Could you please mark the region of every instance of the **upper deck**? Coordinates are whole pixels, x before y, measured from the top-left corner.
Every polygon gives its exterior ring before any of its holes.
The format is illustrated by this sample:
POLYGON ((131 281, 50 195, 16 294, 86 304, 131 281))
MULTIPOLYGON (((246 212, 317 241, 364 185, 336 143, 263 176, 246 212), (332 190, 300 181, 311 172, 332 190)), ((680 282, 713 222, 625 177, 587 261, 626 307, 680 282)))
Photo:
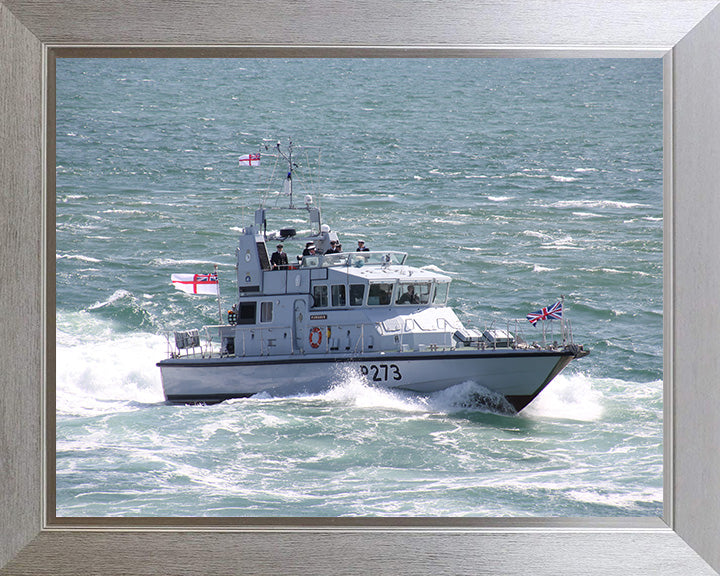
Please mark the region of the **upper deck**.
MULTIPOLYGON (((336 252, 331 251, 339 241, 338 234, 326 224, 322 224, 320 211, 307 196, 305 206, 272 209, 264 207, 256 210, 253 225, 242 229, 237 250, 237 269, 238 291, 240 298, 289 294, 310 294, 318 282, 331 281, 335 284, 341 283, 360 282, 371 290, 373 282, 405 281, 423 283, 422 290, 427 304, 436 284, 449 284, 451 280, 448 276, 427 270, 406 265, 407 253, 393 250, 336 252), (309 232, 298 232, 293 227, 268 227, 268 216, 283 216, 284 223, 297 221, 298 214, 306 214, 310 227, 309 232), (270 253, 275 243, 282 244, 285 250, 284 264, 274 263, 270 253), (310 253, 303 249, 311 244, 316 251, 310 253)), ((373 290, 387 292, 392 289, 387 285, 378 286, 373 290)), ((413 303, 417 303, 418 297, 412 299, 413 303)), ((380 301, 384 302, 386 298, 381 296, 380 301)), ((367 302, 372 305, 369 296, 367 302)))
POLYGON ((387 267, 391 265, 395 265, 400 266, 404 265, 407 258, 407 253, 394 251, 367 251, 363 252, 334 253, 321 255, 303 256, 300 264, 302 268, 313 268, 339 266, 344 267, 361 268, 365 266, 380 266, 387 267))

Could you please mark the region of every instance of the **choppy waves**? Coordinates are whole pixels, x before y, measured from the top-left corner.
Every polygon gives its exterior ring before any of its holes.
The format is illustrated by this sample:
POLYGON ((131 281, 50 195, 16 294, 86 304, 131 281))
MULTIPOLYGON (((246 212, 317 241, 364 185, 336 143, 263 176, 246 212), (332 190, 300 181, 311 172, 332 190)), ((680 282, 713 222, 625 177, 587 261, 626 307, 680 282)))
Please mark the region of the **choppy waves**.
POLYGON ((531 408, 517 416, 476 401, 488 392, 471 381, 436 394, 422 396, 373 387, 351 374, 339 375, 334 385, 324 393, 277 398, 262 394, 213 406, 169 406, 158 400, 160 391, 151 358, 127 361, 141 344, 148 345, 149 355, 157 354, 162 343, 150 336, 108 346, 74 351, 78 354, 91 353, 102 360, 86 368, 85 375, 60 371, 58 394, 62 426, 58 433, 58 483, 67 485, 59 504, 59 515, 204 515, 236 516, 295 515, 306 516, 373 515, 611 515, 623 513, 648 513, 661 502, 661 486, 655 478, 662 465, 653 457, 660 425, 661 397, 656 384, 631 391, 632 383, 600 381, 581 374, 558 377, 531 408), (624 404, 607 398, 613 386, 619 386, 635 403, 647 394, 655 406, 640 423, 644 432, 617 429, 627 414, 612 414, 624 404), (579 449, 584 453, 582 465, 567 467, 579 449), (626 464, 616 472, 612 469, 619 454, 626 464), (69 488, 79 479, 94 489, 69 488), (98 504, 97 494, 111 494, 98 504))
POLYGON ((551 60, 483 59, 255 60, 97 60, 65 59, 57 65, 57 122, 56 307, 57 498, 59 515, 439 515, 659 515, 662 511, 662 65, 653 61, 551 60), (470 381, 437 394, 417 395, 372 387, 352 373, 337 374, 333 387, 319 394, 277 398, 266 395, 209 406, 166 406, 156 363, 166 355, 165 332, 217 323, 218 300, 178 293, 168 281, 173 272, 209 272, 218 264, 223 307, 236 295, 234 260, 237 232, 250 221, 261 196, 273 207, 286 200, 267 181, 273 165, 239 170, 236 156, 252 151, 266 138, 288 139, 322 149, 320 166, 299 155, 298 188, 311 193, 348 250, 361 237, 373 248, 410 252, 408 263, 453 277, 450 303, 465 323, 478 328, 511 317, 528 341, 543 338, 543 328, 529 326, 524 315, 563 297, 575 340, 591 349, 591 355, 571 364, 528 408, 517 415, 479 384, 470 381), (513 85, 513 99, 497 87, 513 85))

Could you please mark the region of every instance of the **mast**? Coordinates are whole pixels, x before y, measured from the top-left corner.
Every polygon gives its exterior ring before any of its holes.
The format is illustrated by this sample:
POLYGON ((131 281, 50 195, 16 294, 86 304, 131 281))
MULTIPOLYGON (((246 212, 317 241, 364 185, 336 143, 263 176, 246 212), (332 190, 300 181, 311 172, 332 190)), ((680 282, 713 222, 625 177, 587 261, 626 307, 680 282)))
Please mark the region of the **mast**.
POLYGON ((220 286, 218 272, 218 265, 214 263, 214 268, 217 281, 218 279, 217 290, 217 297, 219 317, 219 325, 223 325, 222 310, 220 295, 220 286))
POLYGON ((282 152, 280 146, 280 142, 277 142, 276 147, 279 155, 288 161, 288 172, 284 184, 284 191, 290 196, 290 208, 294 208, 293 199, 293 194, 292 175, 294 166, 292 159, 292 141, 289 141, 288 149, 288 153, 287 155, 282 152))

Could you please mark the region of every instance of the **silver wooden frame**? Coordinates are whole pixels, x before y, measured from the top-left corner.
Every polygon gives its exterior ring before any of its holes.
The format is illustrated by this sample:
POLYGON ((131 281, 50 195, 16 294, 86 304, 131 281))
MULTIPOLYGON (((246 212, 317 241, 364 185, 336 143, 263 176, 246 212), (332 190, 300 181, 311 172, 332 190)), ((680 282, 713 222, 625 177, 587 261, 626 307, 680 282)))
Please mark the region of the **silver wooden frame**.
POLYGON ((720 393, 718 378, 720 339, 712 337, 720 315, 720 268, 716 248, 720 243, 720 194, 715 193, 720 176, 720 14, 717 0, 569 0, 458 0, 451 2, 316 0, 285 2, 281 0, 64 0, 0 0, 0 389, 0 574, 233 574, 442 573, 505 574, 714 574, 720 567, 720 393), (247 56, 582 56, 662 57, 664 61, 664 125, 665 479, 663 519, 225 519, 64 520, 55 518, 54 497, 54 311, 54 58, 77 55, 110 56, 138 54, 168 56, 242 55, 247 56))

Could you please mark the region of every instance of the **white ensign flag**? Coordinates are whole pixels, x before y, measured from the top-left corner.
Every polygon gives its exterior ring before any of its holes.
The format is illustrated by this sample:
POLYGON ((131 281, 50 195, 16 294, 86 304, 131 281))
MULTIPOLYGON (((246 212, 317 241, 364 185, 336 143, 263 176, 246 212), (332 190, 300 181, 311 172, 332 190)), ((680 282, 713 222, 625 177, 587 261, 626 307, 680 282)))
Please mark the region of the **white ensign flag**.
POLYGON ((211 273, 209 274, 171 274, 171 280, 175 288, 189 294, 200 294, 219 295, 219 287, 217 273, 211 273))

